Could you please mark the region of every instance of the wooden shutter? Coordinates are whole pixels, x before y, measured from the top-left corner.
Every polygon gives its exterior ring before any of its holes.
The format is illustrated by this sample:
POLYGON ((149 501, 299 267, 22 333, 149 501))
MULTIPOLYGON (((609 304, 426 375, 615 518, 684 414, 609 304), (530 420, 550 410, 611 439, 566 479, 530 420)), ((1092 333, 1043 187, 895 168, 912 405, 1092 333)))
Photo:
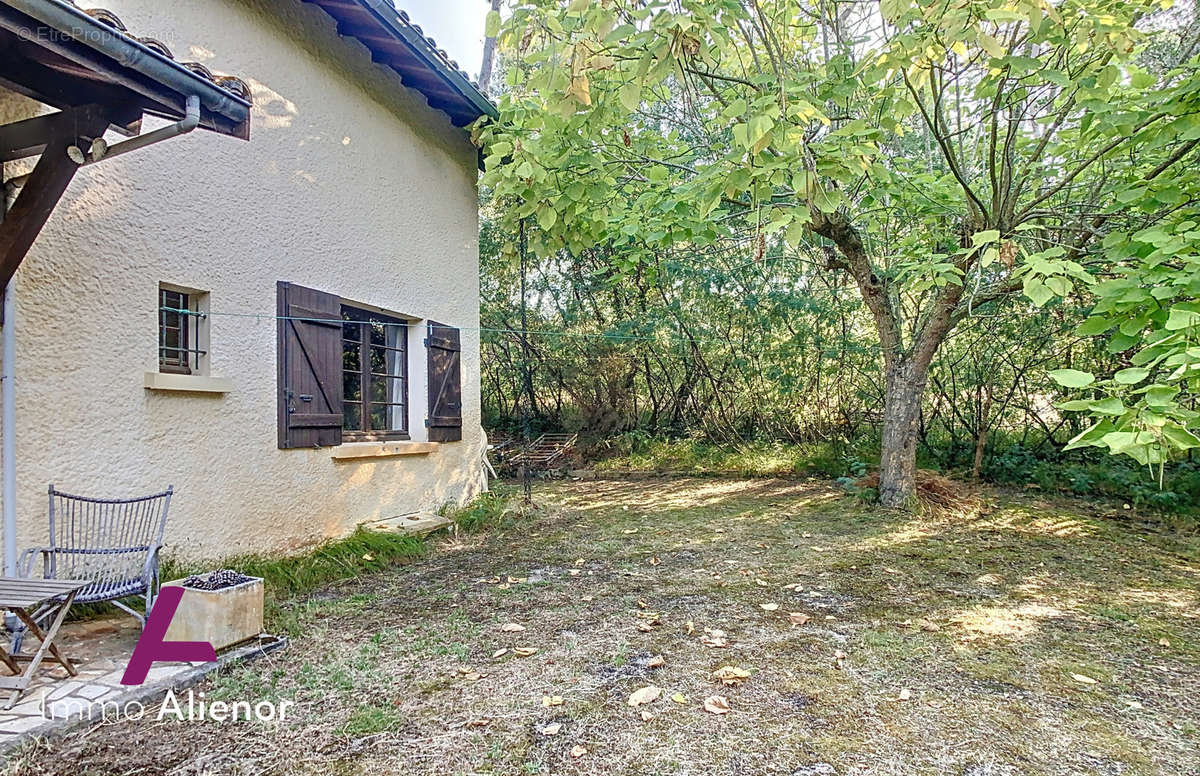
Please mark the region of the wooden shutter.
POLYGON ((428 354, 429 417, 427 421, 429 441, 442 442, 462 440, 462 411, 460 330, 431 321, 428 325, 428 336, 425 342, 428 354))
POLYGON ((342 375, 342 330, 340 297, 330 294, 281 281, 277 284, 278 336, 278 446, 282 449, 341 444, 343 420, 342 375))

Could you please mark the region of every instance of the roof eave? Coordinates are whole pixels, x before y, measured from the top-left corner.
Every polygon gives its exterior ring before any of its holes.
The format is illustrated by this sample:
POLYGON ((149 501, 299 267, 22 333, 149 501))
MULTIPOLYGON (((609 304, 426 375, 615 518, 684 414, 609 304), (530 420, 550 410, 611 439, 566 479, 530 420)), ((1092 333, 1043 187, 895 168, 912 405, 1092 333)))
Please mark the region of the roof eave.
POLYGON ((164 56, 79 9, 58 0, 4 0, 4 4, 53 30, 60 31, 74 46, 65 41, 45 41, 59 54, 84 66, 96 63, 76 46, 86 47, 123 68, 133 71, 152 83, 161 85, 176 95, 166 95, 168 104, 177 109, 179 118, 184 115, 186 97, 193 94, 200 99, 203 126, 218 132, 248 139, 250 119, 250 103, 202 77, 175 61, 164 56))
POLYGON ((494 118, 498 117, 498 111, 488 98, 467 78, 460 72, 447 66, 429 44, 426 38, 401 17, 399 11, 388 0, 359 0, 375 14, 388 29, 406 42, 416 55, 420 57, 433 72, 477 110, 481 117, 485 115, 494 118))

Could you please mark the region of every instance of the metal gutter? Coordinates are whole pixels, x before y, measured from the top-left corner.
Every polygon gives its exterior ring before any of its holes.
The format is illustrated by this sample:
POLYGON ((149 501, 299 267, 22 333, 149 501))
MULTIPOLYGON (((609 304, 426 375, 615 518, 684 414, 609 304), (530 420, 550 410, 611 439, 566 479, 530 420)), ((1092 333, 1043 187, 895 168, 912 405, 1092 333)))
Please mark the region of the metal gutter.
POLYGON ((498 118, 498 110, 486 96, 463 74, 450 66, 430 44, 424 35, 416 30, 411 23, 402 18, 399 11, 391 4, 390 0, 358 0, 360 4, 373 14, 391 33, 407 44, 410 49, 434 73, 481 114, 494 118, 498 118))
MULTIPOLYGON (((186 95, 198 95, 202 106, 212 113, 221 114, 238 125, 249 121, 250 103, 213 83, 81 10, 57 0, 3 0, 5 4, 54 30, 62 32, 74 42, 88 47, 119 64, 175 91, 180 94, 180 109, 186 95)), ((69 53, 63 51, 61 46, 55 46, 56 50, 69 57, 69 53)))

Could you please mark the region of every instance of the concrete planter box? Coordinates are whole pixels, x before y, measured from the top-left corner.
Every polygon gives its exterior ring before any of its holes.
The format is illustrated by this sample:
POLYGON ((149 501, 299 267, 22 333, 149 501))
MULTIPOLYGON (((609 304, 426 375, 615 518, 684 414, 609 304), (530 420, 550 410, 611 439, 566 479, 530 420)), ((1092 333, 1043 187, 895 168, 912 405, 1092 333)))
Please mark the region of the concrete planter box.
POLYGON ((206 641, 219 650, 257 636, 263 631, 264 583, 262 578, 253 578, 241 584, 218 590, 200 590, 183 586, 183 580, 165 581, 164 586, 184 587, 184 593, 166 634, 168 641, 206 641))

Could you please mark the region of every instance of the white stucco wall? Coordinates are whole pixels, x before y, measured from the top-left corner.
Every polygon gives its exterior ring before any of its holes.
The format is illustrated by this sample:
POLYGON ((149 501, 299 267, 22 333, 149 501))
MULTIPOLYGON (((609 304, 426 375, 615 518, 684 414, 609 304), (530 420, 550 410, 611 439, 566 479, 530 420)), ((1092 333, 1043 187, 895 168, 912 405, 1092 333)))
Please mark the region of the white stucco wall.
MULTIPOLYGON (((466 499, 480 487, 479 364, 476 157, 464 134, 370 58, 361 44, 338 38, 333 22, 316 7, 291 0, 193 0, 165 5, 159 0, 105 0, 134 33, 161 39, 180 60, 194 59, 248 81, 255 95, 250 142, 201 131, 80 170, 16 276, 16 459, 20 545, 44 539, 47 482, 68 491, 100 496, 130 496, 176 487, 167 533, 168 552, 187 558, 216 558, 253 551, 292 551, 371 521, 466 499), (462 327, 463 442, 444 444, 433 454, 353 462, 332 461, 329 450, 277 450, 275 322, 228 313, 274 315, 278 280, 287 280, 390 311, 462 327), (214 396, 149 391, 143 387, 143 374, 157 369, 157 290, 160 281, 210 292, 211 372, 232 379, 232 392, 214 396)), ((418 371, 408 399, 420 412, 412 428, 419 439, 427 400, 418 371)), ((10 119, 29 107, 11 95, 0 96, 0 112, 10 119)), ((422 337, 412 332, 413 368, 425 369, 422 337)))

